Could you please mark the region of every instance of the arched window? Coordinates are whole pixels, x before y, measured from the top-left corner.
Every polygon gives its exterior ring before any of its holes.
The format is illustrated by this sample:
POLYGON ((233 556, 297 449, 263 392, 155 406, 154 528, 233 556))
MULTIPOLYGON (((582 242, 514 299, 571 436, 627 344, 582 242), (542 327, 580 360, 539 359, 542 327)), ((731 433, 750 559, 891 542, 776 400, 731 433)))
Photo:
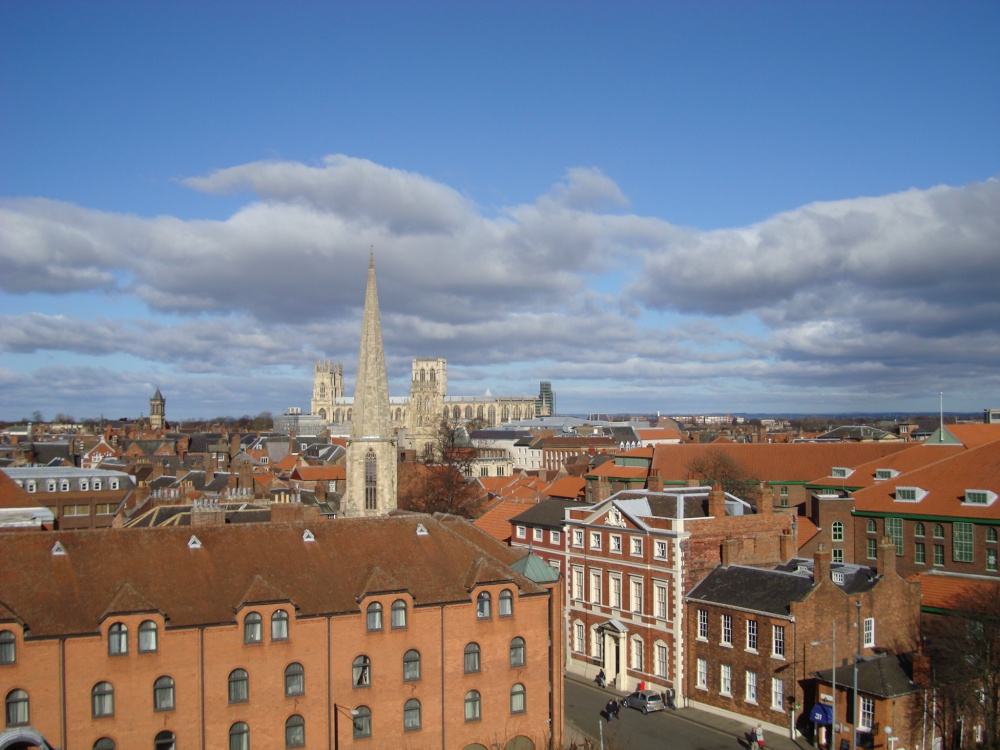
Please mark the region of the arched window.
POLYGON ((877 533, 877 526, 875 520, 868 520, 866 525, 867 533, 872 534, 877 533))
POLYGON ((475 721, 481 719, 481 697, 479 692, 475 690, 470 690, 465 696, 464 702, 465 710, 465 721, 475 721))
POLYGON ((470 406, 466 406, 464 414, 465 414, 465 419, 470 420, 472 419, 472 413, 473 415, 472 407, 470 406))
POLYGON ((518 683, 511 687, 510 696, 510 713, 522 713, 526 711, 525 687, 522 683, 518 683))
POLYGON ((366 687, 370 685, 371 679, 371 660, 365 655, 360 655, 353 660, 353 676, 352 683, 354 687, 366 687))
POLYGON ((162 711, 173 710, 175 707, 175 684, 173 679, 169 676, 162 676, 154 681, 154 711, 162 711))
POLYGON ((491 596, 489 592, 484 591, 479 593, 477 600, 477 617, 480 619, 489 619, 491 616, 491 596))
POLYGON ((914 526, 914 536, 919 537, 923 537, 925 534, 925 528, 923 523, 917 522, 914 526))
POLYGON ((145 620, 140 624, 138 629, 139 643, 139 653, 146 653, 156 652, 158 647, 158 637, 157 626, 155 622, 150 620, 145 620))
POLYGON ((250 746, 250 733, 248 725, 243 722, 236 722, 230 727, 229 734, 229 750, 249 750, 250 746))
POLYGON ((404 731, 417 730, 421 728, 421 705, 419 700, 415 699, 409 699, 404 704, 404 731))
POLYGON ((98 682, 92 689, 92 716, 95 718, 106 717, 110 717, 114 715, 114 689, 110 682, 98 682))
POLYGON ((986 543, 997 543, 998 537, 997 529, 991 527, 987 528, 986 537, 986 543))
POLYGON ((175 750, 176 747, 175 736, 171 731, 161 731, 156 736, 154 742, 154 750, 175 750))
POLYGON ((377 458, 373 449, 369 449, 365 458, 365 510, 377 510, 378 505, 377 492, 377 481, 378 473, 377 458))
POLYGON ((513 595, 510 589, 505 589, 500 593, 499 600, 499 617, 511 617, 513 614, 513 595))
POLYGON ((401 599, 396 599, 391 606, 391 627, 395 629, 407 628, 407 609, 405 601, 401 599))
POLYGON ((124 624, 119 622, 111 625, 109 629, 109 636, 108 649, 109 655, 125 655, 128 651, 128 627, 124 624))
POLYGON ((247 671, 243 669, 236 669, 231 672, 228 679, 228 695, 230 703, 248 702, 249 698, 249 679, 247 671))
POLYGON ((249 644, 261 643, 262 639, 262 619, 260 614, 256 612, 251 612, 246 615, 244 622, 244 643, 249 644))
POLYGON ((403 677, 404 681, 415 681, 421 679, 421 668, 420 655, 417 650, 411 649, 404 654, 403 661, 403 677))
POLYGON ((453 419, 458 422, 461 418, 461 408, 457 405, 453 407, 453 419))
POLYGON ((474 642, 470 642, 465 648, 464 653, 464 669, 465 673, 476 673, 480 672, 480 647, 478 643, 474 642))
POLYGON ((378 602, 373 602, 367 606, 367 631, 382 631, 382 605, 378 602))
POLYGON ((933 534, 934 538, 940 539, 944 538, 943 526, 940 524, 935 524, 933 528, 933 534))
POLYGON ((837 542, 843 542, 844 538, 844 524, 840 521, 833 521, 831 531, 832 541, 837 542))
POLYGON ((525 665, 525 640, 521 637, 515 637, 510 644, 510 667, 521 667, 525 665))
POLYGON ((481 404, 477 408, 476 413, 477 419, 482 420, 484 419, 484 408, 481 404))
POLYGON ((12 664, 16 663, 16 638, 13 632, 3 629, 0 633, 0 664, 12 664))
POLYGON ((274 612, 271 617, 271 641, 277 641, 287 640, 289 636, 289 617, 287 611, 280 609, 274 612))
POLYGON ((305 719, 300 715, 293 715, 286 720, 285 729, 285 738, 286 748, 294 748, 305 747, 305 719))
POLYGON ((429 375, 430 375, 430 379, 431 383, 436 381, 436 371, 433 369, 431 369, 429 375))
POLYGON ((302 664, 298 663, 290 663, 285 670, 285 693, 286 697, 298 696, 304 694, 304 668, 302 664))
POLYGON ((115 744, 113 740, 109 738, 105 737, 97 740, 93 746, 93 750, 115 750, 115 744))
POLYGON ((6 711, 6 722, 7 726, 17 726, 28 725, 30 722, 30 714, 29 697, 26 691, 19 689, 14 689, 7 694, 5 703, 6 711))
POLYGON ((353 724, 353 738, 360 738, 370 737, 372 733, 371 711, 369 707, 365 706, 359 706, 355 709, 353 724))

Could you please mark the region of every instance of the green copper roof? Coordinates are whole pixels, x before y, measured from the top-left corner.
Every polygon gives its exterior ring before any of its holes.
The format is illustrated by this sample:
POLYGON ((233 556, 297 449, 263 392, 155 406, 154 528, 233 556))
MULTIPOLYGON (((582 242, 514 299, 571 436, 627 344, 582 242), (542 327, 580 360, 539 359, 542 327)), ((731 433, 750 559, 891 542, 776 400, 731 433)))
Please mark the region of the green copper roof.
POLYGON ((522 558, 511 564, 511 568, 538 584, 554 583, 559 579, 559 571, 549 565, 532 553, 529 553, 522 558))

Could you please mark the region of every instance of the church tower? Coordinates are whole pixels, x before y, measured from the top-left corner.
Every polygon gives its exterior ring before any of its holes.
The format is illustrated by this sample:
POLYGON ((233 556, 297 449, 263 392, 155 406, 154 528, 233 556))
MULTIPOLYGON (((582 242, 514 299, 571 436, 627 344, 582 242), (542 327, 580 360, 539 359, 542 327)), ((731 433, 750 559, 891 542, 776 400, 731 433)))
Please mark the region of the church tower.
POLYGON ((165 425, 165 400, 158 387, 150 400, 149 419, 151 429, 155 431, 162 430, 165 425))
POLYGON ((374 265, 374 256, 372 252, 368 273, 350 435, 347 441, 347 488, 342 500, 341 515, 350 517, 384 515, 397 507, 397 443, 391 428, 388 388, 374 265))

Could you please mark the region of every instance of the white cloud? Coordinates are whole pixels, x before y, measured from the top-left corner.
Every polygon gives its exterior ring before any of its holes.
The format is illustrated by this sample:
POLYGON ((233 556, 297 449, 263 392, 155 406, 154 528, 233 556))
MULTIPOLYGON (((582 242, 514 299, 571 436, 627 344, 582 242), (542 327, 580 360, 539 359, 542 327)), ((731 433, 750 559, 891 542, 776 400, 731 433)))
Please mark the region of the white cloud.
MULTIPOLYGON (((331 156, 318 167, 286 162, 254 162, 183 181, 194 189, 214 193, 251 193, 245 206, 223 221, 120 215, 44 199, 16 199, 0 202, 0 288, 8 314, 0 319, 0 351, 33 362, 43 355, 82 357, 86 374, 101 371, 103 357, 125 357, 181 378, 256 372, 263 380, 281 368, 307 378, 312 359, 325 355, 353 363, 369 248, 375 246, 386 345, 394 377, 404 381, 410 356, 446 356, 454 368, 453 382, 481 383, 495 373, 517 380, 508 392, 525 392, 547 378, 577 394, 611 389, 620 394, 788 394, 814 399, 820 387, 858 398, 961 389, 968 377, 998 392, 1000 306, 995 293, 1000 263, 1000 181, 806 205, 751 226, 702 232, 674 226, 660 218, 620 213, 628 201, 615 183, 597 169, 572 169, 533 203, 483 210, 458 192, 429 178, 344 156, 331 156), (94 301, 104 295, 133 299, 148 312, 144 321, 118 319, 94 301), (30 293, 35 312, 26 313, 16 302, 30 293)), ((0 398, 0 412, 19 400, 24 385, 12 384, 0 398)))

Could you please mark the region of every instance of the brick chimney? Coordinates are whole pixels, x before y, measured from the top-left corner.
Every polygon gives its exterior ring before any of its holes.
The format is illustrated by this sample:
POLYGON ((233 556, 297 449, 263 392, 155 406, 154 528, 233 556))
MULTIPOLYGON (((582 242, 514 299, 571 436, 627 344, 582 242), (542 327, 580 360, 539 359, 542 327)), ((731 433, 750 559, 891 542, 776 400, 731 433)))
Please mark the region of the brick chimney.
POLYGON ((726 515, 725 506, 726 496, 720 485, 715 484, 709 494, 708 503, 708 515, 714 518, 724 518, 726 515))
POLYGON ((302 523, 304 519, 304 506, 299 502, 292 501, 293 502, 275 503, 270 504, 271 520, 272 523, 302 523))
POLYGON ((879 539, 877 554, 877 562, 876 569, 879 576, 886 578, 894 577, 897 573, 896 568, 896 547, 890 536, 884 536, 879 539))
POLYGON ((817 550, 814 554, 814 583, 818 584, 830 581, 831 577, 831 552, 824 544, 820 543, 817 550))
POLYGON ((768 481, 763 481, 759 491, 757 505, 757 511, 758 515, 773 515, 773 496, 768 481))
POLYGON ((662 478, 659 474, 658 470, 653 470, 650 474, 647 480, 647 489, 653 492, 662 492, 664 488, 664 484, 662 478))
POLYGON ((191 516, 191 526, 225 525, 226 520, 225 511, 220 505, 218 499, 212 499, 204 498, 195 500, 192 505, 191 516))
POLYGON ((738 557, 739 545, 739 540, 728 538, 722 541, 721 550, 721 565, 727 567, 734 563, 738 557))
POLYGON ((607 499, 611 496, 611 482, 606 478, 603 477, 598 479, 594 488, 594 502, 600 502, 607 499))
POLYGON ((795 550, 795 546, 794 537, 792 533, 788 531, 783 531, 779 538, 779 553, 781 562, 786 562, 794 556, 795 550))

